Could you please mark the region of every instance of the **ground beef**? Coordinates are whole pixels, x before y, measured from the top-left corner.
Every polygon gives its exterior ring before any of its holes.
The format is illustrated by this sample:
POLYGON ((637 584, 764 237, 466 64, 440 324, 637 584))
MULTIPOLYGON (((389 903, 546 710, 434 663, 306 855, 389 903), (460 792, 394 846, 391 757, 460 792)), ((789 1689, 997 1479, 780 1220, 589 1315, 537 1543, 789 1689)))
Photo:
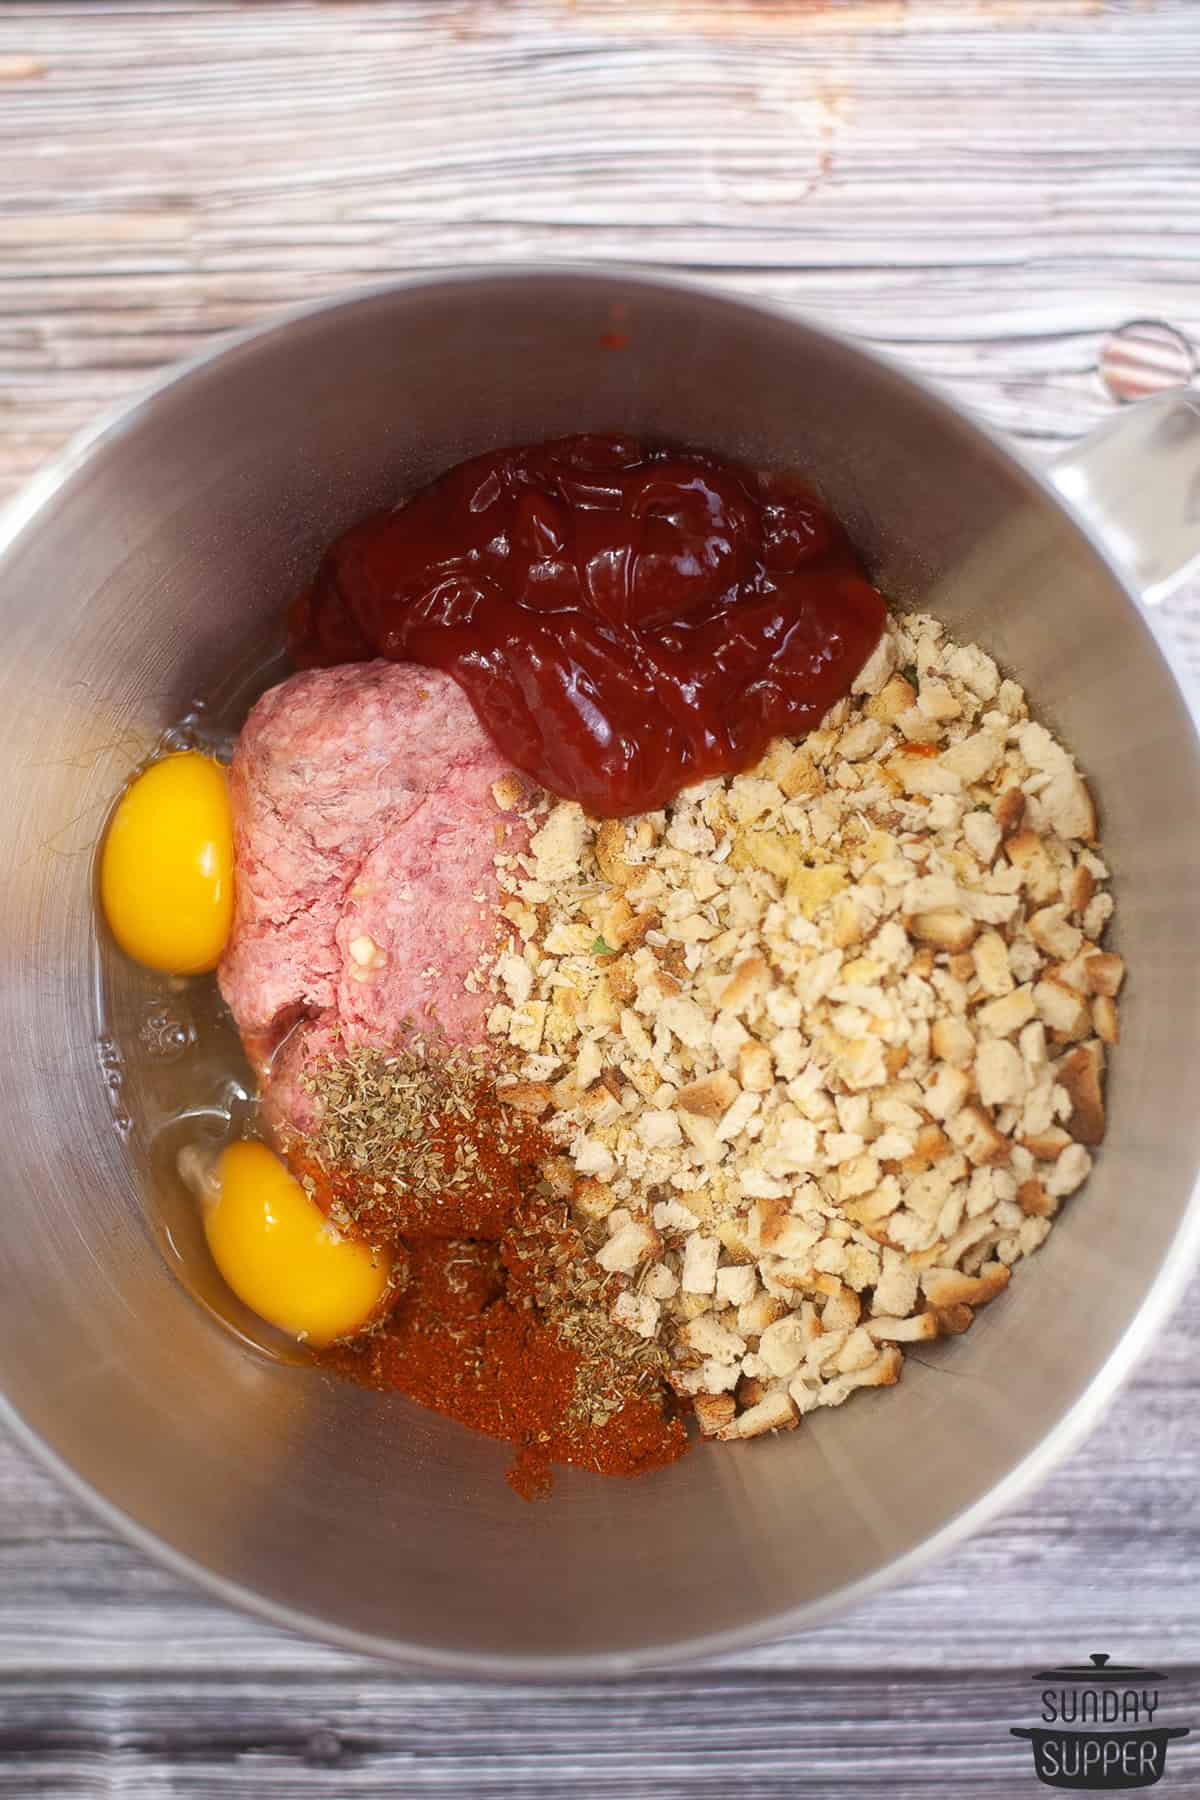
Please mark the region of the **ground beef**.
POLYGON ((269 691, 250 712, 230 768, 236 863, 236 906, 232 934, 219 970, 220 985, 263 1086, 266 1115, 277 1126, 308 1127, 310 1100, 296 1079, 307 1066, 340 1045, 393 1043, 409 1022, 459 1044, 484 1040, 489 995, 467 991, 464 979, 497 938, 499 897, 493 867, 498 825, 509 824, 511 847, 524 847, 519 827, 500 813, 490 789, 507 769, 454 680, 438 672, 380 661, 305 672, 269 691), (376 947, 372 967, 361 963, 369 945, 376 947))

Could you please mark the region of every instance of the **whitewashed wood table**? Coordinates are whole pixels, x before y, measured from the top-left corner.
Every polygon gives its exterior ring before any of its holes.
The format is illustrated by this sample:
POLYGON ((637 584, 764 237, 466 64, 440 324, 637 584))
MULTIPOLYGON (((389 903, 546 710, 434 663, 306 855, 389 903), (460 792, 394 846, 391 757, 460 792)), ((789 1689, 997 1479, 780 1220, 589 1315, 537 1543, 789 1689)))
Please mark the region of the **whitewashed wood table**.
MULTIPOLYGON (((216 334, 289 304, 423 265, 529 258, 639 258, 808 308, 905 357, 1037 453, 1069 440, 1112 406, 1095 372, 1104 335, 1131 318, 1160 317, 1200 342, 1200 7, 1192 0, 406 0, 396 4, 186 4, 183 0, 10 4, 0 9, 0 487, 10 491, 77 427, 216 334)), ((111 1535, 12 1444, 0 1443, 0 1796, 626 1796, 1023 1795, 1039 1791, 1009 1724, 1027 1719, 1029 1671, 1099 1649, 1172 1671, 1172 1717, 1200 1724, 1199 1289, 1191 1298, 1090 1443, 1019 1508, 918 1580, 805 1637, 674 1674, 599 1687, 499 1688, 410 1679, 240 1618, 169 1577, 111 1535)), ((1200 1795, 1200 1732, 1174 1747, 1163 1792, 1200 1795)), ((1174 623, 1200 666, 1200 595, 1172 602, 1174 623)))

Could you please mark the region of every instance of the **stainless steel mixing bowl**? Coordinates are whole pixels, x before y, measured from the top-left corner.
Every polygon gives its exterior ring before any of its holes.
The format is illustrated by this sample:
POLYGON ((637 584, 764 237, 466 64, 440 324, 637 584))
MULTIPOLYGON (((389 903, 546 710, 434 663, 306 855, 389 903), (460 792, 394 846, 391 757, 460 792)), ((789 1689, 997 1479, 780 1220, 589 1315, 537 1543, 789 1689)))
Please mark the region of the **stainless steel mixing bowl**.
MULTIPOLYGON (((9 512, 0 552, 0 802, 4 843, 0 1375, 14 1426, 136 1541, 229 1599, 344 1645, 431 1666, 512 1674, 614 1672, 798 1627, 942 1550, 1047 1470, 1094 1419, 1182 1287, 1198 1243, 1200 980, 1194 905, 1200 859, 1200 756, 1190 703, 1130 586, 1051 485, 944 400, 872 355, 785 312, 621 269, 513 269, 421 278, 286 318, 191 365, 63 456, 9 512), (709 446, 756 464, 796 466, 816 477, 888 593, 928 604, 1013 671, 1078 753, 1098 795, 1120 900, 1118 942, 1132 969, 1113 1066, 1109 1136, 1095 1174, 1039 1253, 969 1333, 907 1363, 902 1385, 809 1420, 793 1435, 728 1449, 704 1446, 669 1471, 628 1484, 564 1473, 551 1503, 526 1505, 503 1482, 509 1451, 401 1400, 361 1391, 251 1350, 194 1300, 163 1257, 149 1204, 143 1073, 100 1047, 90 857, 107 806, 136 756, 260 642, 327 542, 357 518, 476 450, 589 428, 615 429, 709 446)), ((1119 550, 1158 589, 1199 545, 1199 419, 1183 400, 1133 410, 1058 473, 1082 513, 1111 513, 1119 550)))

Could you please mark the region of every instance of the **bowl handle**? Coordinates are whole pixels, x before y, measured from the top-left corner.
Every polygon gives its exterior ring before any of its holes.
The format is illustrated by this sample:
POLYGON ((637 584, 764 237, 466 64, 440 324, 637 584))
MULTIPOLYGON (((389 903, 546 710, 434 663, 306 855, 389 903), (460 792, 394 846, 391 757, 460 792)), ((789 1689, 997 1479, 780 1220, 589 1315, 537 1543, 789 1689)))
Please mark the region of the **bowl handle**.
POLYGON ((1047 473, 1062 496, 1101 540, 1149 605, 1156 604, 1200 565, 1200 393, 1173 391, 1124 407, 1051 464, 1047 473))

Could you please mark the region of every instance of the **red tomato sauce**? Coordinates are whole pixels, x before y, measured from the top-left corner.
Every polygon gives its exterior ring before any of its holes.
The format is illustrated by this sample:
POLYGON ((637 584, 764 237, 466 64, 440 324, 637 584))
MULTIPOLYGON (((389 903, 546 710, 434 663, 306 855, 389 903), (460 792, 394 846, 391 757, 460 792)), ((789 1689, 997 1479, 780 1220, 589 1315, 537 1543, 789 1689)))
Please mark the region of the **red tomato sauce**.
POLYGON ((460 464, 395 509, 351 529, 326 552, 312 589, 292 609, 289 648, 299 668, 380 657, 444 669, 461 684, 486 730, 517 769, 596 816, 618 816, 662 807, 691 782, 752 766, 775 736, 803 734, 848 690, 884 629, 885 608, 840 525, 817 496, 796 480, 763 476, 710 455, 644 446, 628 438, 591 435, 489 453, 460 464))

